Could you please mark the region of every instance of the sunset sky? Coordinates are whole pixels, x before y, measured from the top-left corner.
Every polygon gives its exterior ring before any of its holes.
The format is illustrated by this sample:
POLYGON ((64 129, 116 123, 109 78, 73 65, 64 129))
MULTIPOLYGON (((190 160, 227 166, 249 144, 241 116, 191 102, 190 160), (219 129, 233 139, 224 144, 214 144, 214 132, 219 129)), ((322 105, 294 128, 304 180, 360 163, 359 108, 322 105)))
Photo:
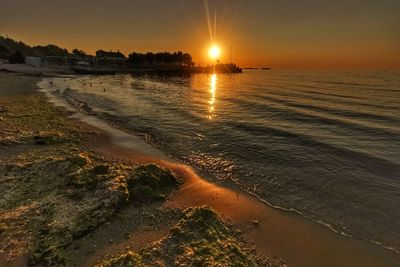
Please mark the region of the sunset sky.
MULTIPOLYGON (((211 14, 217 13, 217 42, 223 48, 222 61, 229 61, 229 47, 233 46, 233 61, 243 67, 254 66, 269 66, 275 68, 375 68, 400 69, 400 0, 304 0, 300 1, 286 0, 208 0, 211 14)), ((134 51, 142 52, 151 51, 173 51, 180 50, 191 53, 197 63, 210 63, 206 53, 210 43, 210 38, 203 0, 19 0, 0 0, 0 35, 5 35, 32 45, 55 44, 70 50, 76 47, 93 54, 97 49, 118 50, 126 54, 134 51)))

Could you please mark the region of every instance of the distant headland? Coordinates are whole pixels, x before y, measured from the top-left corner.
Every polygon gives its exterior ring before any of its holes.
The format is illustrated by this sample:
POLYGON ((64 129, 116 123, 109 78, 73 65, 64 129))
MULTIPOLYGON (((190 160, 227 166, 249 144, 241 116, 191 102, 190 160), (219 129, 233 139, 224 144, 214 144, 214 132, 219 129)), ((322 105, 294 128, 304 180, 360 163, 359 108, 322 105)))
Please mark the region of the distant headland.
POLYGON ((246 67, 242 69, 249 70, 271 70, 271 68, 269 67, 260 67, 262 68, 254 67, 246 67))
POLYGON ((22 42, 18 42, 10 38, 5 38, 0 36, 0 64, 26 64, 34 67, 51 68, 57 68, 72 71, 78 74, 104 74, 127 73, 181 74, 200 73, 241 73, 242 69, 234 63, 224 64, 218 63, 205 66, 197 65, 193 60, 190 54, 179 51, 171 53, 167 52, 152 53, 154 52, 141 53, 133 52, 126 56, 119 51, 111 51, 97 50, 95 55, 90 55, 76 48, 70 52, 66 49, 54 45, 38 46, 29 46, 22 42))

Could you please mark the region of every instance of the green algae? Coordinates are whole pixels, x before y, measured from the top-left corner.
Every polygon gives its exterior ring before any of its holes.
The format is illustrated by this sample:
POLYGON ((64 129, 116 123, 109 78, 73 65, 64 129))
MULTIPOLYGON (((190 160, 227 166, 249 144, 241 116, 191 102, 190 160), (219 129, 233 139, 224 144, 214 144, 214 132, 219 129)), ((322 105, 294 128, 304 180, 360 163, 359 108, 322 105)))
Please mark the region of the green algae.
POLYGON ((106 267, 110 266, 133 267, 141 267, 146 266, 142 261, 142 257, 138 254, 134 252, 127 252, 129 253, 119 255, 107 260, 105 260, 100 264, 96 266, 101 267, 103 266, 106 267))
POLYGON ((149 165, 141 166, 135 169, 127 179, 127 183, 129 190, 130 194, 130 198, 134 201, 140 201, 142 202, 158 200, 164 200, 169 193, 173 190, 177 188, 182 182, 175 177, 170 170, 160 167, 154 164, 149 165))
MULTIPOLYGON (((66 177, 68 178, 64 188, 64 192, 58 191, 57 194, 47 206, 53 207, 46 212, 47 216, 40 229, 39 238, 34 247, 32 256, 30 260, 30 264, 45 263, 49 265, 65 264, 65 259, 63 255, 64 249, 75 240, 87 234, 95 229, 99 226, 112 218, 112 217, 122 205, 126 204, 134 199, 148 199, 146 195, 142 197, 138 196, 142 191, 137 189, 141 183, 146 185, 144 173, 162 182, 155 188, 156 193, 163 192, 162 186, 170 185, 165 180, 168 176, 169 182, 177 180, 165 174, 173 175, 172 174, 154 165, 149 168, 145 166, 131 171, 130 167, 119 164, 99 163, 95 163, 91 158, 86 162, 93 162, 82 167, 75 164, 75 156, 71 159, 61 159, 58 161, 65 161, 70 163, 72 167, 67 170, 74 171, 66 177), (132 183, 129 187, 127 181, 131 181, 136 179, 138 183, 132 183), (163 174, 164 176, 157 177, 158 174, 163 174), (132 198, 132 194, 139 197, 132 198), (139 172, 144 175, 137 176, 139 172)), ((84 158, 88 158, 87 154, 84 158)), ((156 200, 153 196, 152 200, 156 200)))
POLYGON ((68 263, 64 254, 66 247, 95 229, 112 218, 123 205, 131 204, 140 205, 157 200, 162 199, 175 189, 178 181, 169 171, 155 165, 145 166, 132 171, 132 167, 114 162, 107 162, 99 156, 82 149, 91 138, 97 134, 95 130, 65 118, 62 111, 47 104, 45 99, 39 95, 32 95, 24 98, 1 98, 0 104, 7 107, 7 112, 2 113, 2 124, 0 130, 0 193, 2 197, 0 201, 0 248, 11 260, 24 254, 29 254, 29 264, 50 265, 64 265, 68 263), (14 242, 16 249, 10 248, 10 242, 14 242))
POLYGON ((142 249, 138 252, 130 251, 105 260, 96 266, 104 267, 129 266, 284 266, 282 262, 277 260, 261 258, 241 240, 237 230, 232 226, 223 221, 214 210, 206 207, 187 208, 183 213, 183 218, 172 228, 167 236, 149 246, 142 249))

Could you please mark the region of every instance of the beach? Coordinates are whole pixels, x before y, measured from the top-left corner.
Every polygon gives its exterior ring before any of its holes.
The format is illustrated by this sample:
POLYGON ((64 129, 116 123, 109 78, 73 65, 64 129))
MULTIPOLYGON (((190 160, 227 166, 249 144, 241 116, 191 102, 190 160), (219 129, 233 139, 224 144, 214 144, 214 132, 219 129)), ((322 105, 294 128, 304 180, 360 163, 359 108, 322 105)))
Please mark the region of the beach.
POLYGON ((0 209, 1 240, 0 245, 0 265, 15 266, 24 266, 28 264, 62 264, 71 266, 114 265, 125 261, 151 263, 161 261, 167 264, 179 260, 185 265, 185 255, 196 255, 198 262, 211 264, 219 259, 223 265, 229 265, 229 259, 235 258, 238 264, 268 266, 386 266, 396 266, 400 260, 400 255, 373 243, 342 235, 321 224, 305 218, 294 212, 272 208, 254 196, 236 187, 227 187, 204 179, 196 169, 172 158, 140 138, 115 127, 84 109, 79 109, 51 98, 40 92, 37 84, 43 79, 32 74, 0 73, 1 189, 2 198, 0 209), (141 175, 156 177, 157 183, 149 185, 142 181, 141 175), (215 232, 221 239, 215 240, 206 234, 207 230, 215 232), (175 249, 165 250, 165 246, 175 249))
POLYGON ((399 220, 399 192, 398 174, 400 170, 398 145, 400 140, 397 81, 397 74, 393 72, 350 72, 274 70, 266 72, 255 70, 236 75, 208 75, 176 76, 138 75, 45 77, 37 84, 54 104, 75 111, 75 117, 107 132, 120 145, 150 154, 155 157, 170 158, 193 167, 201 177, 225 187, 247 191, 267 204, 276 208, 296 212, 310 220, 323 224, 339 233, 368 241, 399 252, 399 229, 394 222, 399 220))

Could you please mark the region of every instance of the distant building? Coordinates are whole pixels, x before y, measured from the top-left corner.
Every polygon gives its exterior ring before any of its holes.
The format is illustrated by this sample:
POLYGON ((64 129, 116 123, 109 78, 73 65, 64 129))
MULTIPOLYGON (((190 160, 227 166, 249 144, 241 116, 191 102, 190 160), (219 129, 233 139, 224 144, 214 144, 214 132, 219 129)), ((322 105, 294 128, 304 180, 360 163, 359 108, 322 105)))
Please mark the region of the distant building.
POLYGON ((56 56, 46 56, 42 58, 42 59, 45 66, 60 66, 67 67, 72 65, 76 65, 76 64, 78 60, 76 57, 72 57, 56 56))
POLYGON ((29 56, 25 57, 25 64, 30 65, 36 67, 59 67, 68 68, 69 66, 76 65, 78 61, 77 57, 56 56, 50 56, 36 57, 29 56))
POLYGON ((40 57, 34 57, 29 56, 25 57, 25 64, 30 65, 36 67, 41 67, 43 64, 42 58, 40 57))
POLYGON ((81 60, 77 62, 77 65, 80 66, 88 66, 86 67, 90 66, 90 63, 86 61, 81 60))
POLYGON ((0 64, 9 64, 9 60, 7 59, 0 59, 0 64))

